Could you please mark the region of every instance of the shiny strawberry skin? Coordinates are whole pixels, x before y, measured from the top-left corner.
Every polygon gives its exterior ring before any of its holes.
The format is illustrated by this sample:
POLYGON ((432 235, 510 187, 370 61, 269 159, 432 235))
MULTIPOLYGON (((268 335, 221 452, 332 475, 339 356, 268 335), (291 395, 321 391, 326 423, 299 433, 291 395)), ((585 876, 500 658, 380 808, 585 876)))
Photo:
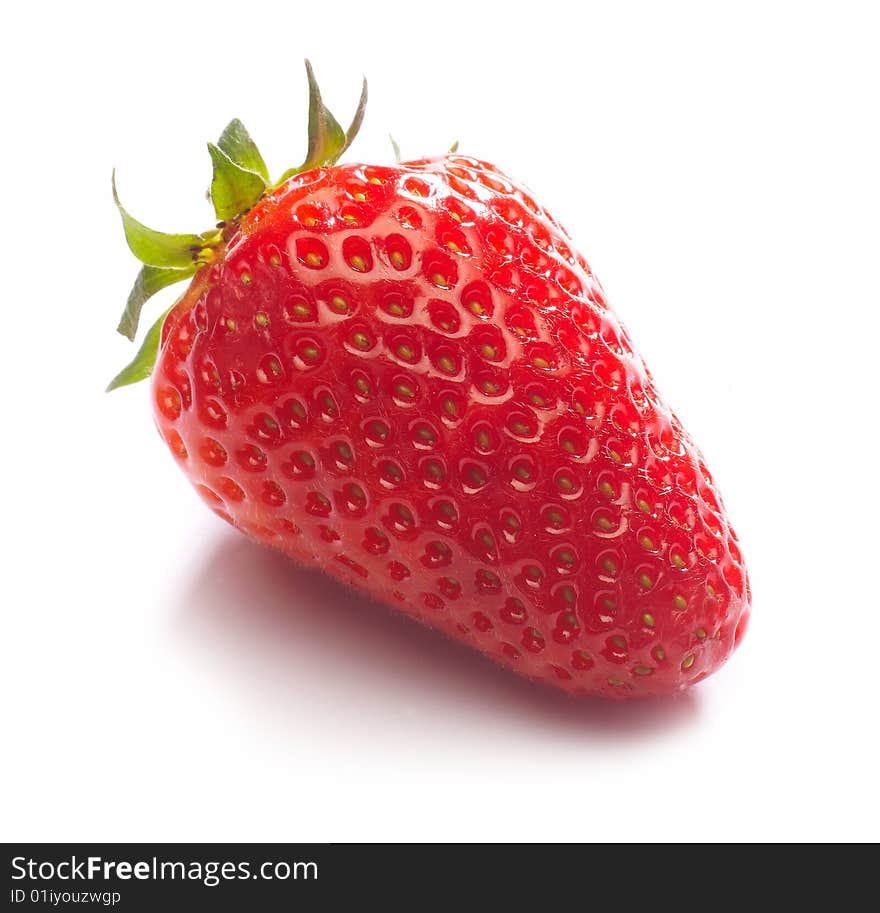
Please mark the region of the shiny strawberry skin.
POLYGON ((390 167, 340 165, 298 174, 267 195, 234 227, 214 263, 201 269, 165 324, 152 386, 156 424, 185 474, 214 511, 250 537, 287 553, 476 648, 504 666, 572 693, 626 698, 676 692, 706 677, 728 658, 746 629, 750 589, 736 538, 700 453, 662 398, 588 266, 557 222, 522 189, 489 164, 452 155, 390 167))

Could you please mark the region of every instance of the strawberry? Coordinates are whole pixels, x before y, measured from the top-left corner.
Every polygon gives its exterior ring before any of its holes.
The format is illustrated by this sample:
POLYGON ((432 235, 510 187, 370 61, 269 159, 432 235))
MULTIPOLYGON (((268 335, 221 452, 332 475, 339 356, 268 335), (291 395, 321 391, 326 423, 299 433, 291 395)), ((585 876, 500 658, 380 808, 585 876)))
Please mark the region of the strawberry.
POLYGON ((129 246, 144 263, 118 329, 133 339, 142 305, 156 290, 191 276, 186 293, 152 326, 136 359, 110 385, 121 386, 151 375, 155 422, 176 461, 210 509, 248 536, 322 570, 423 622, 469 644, 506 667, 569 692, 625 698, 678 692, 719 668, 742 638, 749 614, 749 585, 737 541, 702 455, 660 395, 589 267, 561 227, 529 193, 491 165, 457 153, 388 166, 335 163, 357 133, 366 103, 366 84, 352 126, 345 132, 326 109, 309 65, 309 155, 273 185, 260 154, 238 120, 209 148, 214 168, 211 193, 219 224, 204 234, 164 235, 144 227, 119 206, 129 246))

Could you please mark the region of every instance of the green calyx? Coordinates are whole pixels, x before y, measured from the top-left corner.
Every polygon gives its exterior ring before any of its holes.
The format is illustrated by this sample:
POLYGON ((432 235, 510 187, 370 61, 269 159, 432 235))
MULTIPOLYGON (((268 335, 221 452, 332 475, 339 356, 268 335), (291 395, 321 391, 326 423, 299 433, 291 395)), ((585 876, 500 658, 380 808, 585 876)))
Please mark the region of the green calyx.
POLYGON ((151 374, 158 352, 163 324, 174 305, 171 306, 156 321, 149 329, 134 359, 113 378, 107 388, 107 392, 148 378, 151 374))
MULTIPOLYGON (((143 307, 154 294, 175 283, 193 277, 200 268, 214 260, 241 218, 269 191, 274 190, 295 174, 335 164, 355 139, 363 120, 367 99, 367 84, 365 79, 355 114, 348 129, 344 131, 324 103, 309 60, 305 61, 309 91, 308 146, 303 165, 285 171, 277 182, 272 184, 265 161, 241 121, 234 119, 227 125, 216 144, 207 144, 214 171, 209 191, 218 224, 212 230, 198 234, 166 234, 147 227, 132 217, 119 202, 114 172, 112 180, 113 197, 121 217, 126 240, 131 251, 143 265, 129 294, 117 331, 130 340, 135 340, 143 307)), ((107 391, 150 377, 157 356, 163 322, 171 307, 151 326, 134 360, 111 381, 107 391)))
POLYGON ((362 123, 368 96, 367 81, 363 80, 361 94, 355 114, 348 129, 344 131, 323 102, 310 62, 305 60, 309 89, 309 105, 308 146, 306 158, 302 165, 284 172, 279 184, 296 174, 336 162, 352 143, 358 132, 362 123))

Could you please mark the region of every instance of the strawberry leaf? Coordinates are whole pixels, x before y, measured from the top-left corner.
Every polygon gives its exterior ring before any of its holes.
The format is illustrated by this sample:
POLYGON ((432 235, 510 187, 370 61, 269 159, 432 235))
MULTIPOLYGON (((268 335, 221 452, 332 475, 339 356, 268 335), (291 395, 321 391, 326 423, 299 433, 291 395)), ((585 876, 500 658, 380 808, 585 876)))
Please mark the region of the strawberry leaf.
POLYGON ((260 199, 267 185, 263 177, 258 173, 244 168, 237 164, 224 152, 212 143, 208 143, 208 148, 213 164, 213 176, 211 186, 211 197, 218 220, 227 221, 232 220, 250 208, 260 199))
POLYGON ((368 88, 366 78, 364 78, 362 84, 362 90, 356 111, 345 135, 345 142, 336 157, 338 159, 349 147, 357 135, 364 119, 366 105, 368 100, 368 88))
POLYGON ((307 59, 305 63, 309 87, 309 103, 308 144, 306 160, 301 169, 306 170, 334 161, 338 156, 345 142, 345 133, 328 108, 324 105, 318 85, 310 62, 307 59))
POLYGON ((242 168, 258 174, 268 183, 269 175, 267 167, 256 145, 240 120, 234 118, 224 130, 217 143, 218 148, 235 163, 242 168))
POLYGON ((150 376, 154 367, 160 343, 162 328, 166 317, 174 306, 173 305, 163 313, 148 331, 140 348, 132 361, 120 372, 111 381, 105 392, 109 392, 120 387, 136 383, 150 376))
POLYGON ((126 306, 116 331, 133 342, 136 335, 143 305, 155 294, 162 289, 192 276, 198 268, 198 264, 192 262, 189 267, 181 269, 162 269, 150 266, 142 267, 129 294, 126 306))
POLYGON ((190 267, 203 247, 208 243, 209 235, 186 234, 167 234, 150 229, 129 215, 120 203, 116 189, 114 172, 112 179, 113 197, 122 218, 126 240, 131 251, 141 262, 147 265, 162 268, 186 268, 190 267))
POLYGON ((319 167, 334 164, 353 142, 363 121, 368 95, 366 78, 363 80, 361 96, 355 113, 348 130, 344 131, 336 119, 324 104, 310 61, 305 60, 309 90, 309 111, 307 156, 303 164, 297 168, 288 169, 279 180, 279 185, 293 175, 319 167))

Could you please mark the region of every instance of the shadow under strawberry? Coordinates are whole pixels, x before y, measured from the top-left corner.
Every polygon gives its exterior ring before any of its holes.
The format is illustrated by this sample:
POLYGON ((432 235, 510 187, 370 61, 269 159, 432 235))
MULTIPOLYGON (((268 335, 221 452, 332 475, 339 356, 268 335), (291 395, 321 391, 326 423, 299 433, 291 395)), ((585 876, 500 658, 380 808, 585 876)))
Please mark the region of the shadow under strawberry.
POLYGON ((701 696, 691 691, 673 697, 619 704, 596 698, 576 699, 547 686, 512 676, 478 653, 364 597, 323 574, 295 564, 286 557, 225 532, 207 547, 207 556, 180 601, 179 612, 186 643, 195 644, 223 684, 254 703, 254 712, 268 713, 273 725, 290 730, 308 723, 312 732, 329 721, 363 731, 367 738, 400 739, 415 744, 444 732, 451 738, 466 732, 474 745, 504 736, 505 730, 528 727, 529 733, 583 738, 590 742, 619 743, 621 739, 637 740, 698 722, 701 696))

